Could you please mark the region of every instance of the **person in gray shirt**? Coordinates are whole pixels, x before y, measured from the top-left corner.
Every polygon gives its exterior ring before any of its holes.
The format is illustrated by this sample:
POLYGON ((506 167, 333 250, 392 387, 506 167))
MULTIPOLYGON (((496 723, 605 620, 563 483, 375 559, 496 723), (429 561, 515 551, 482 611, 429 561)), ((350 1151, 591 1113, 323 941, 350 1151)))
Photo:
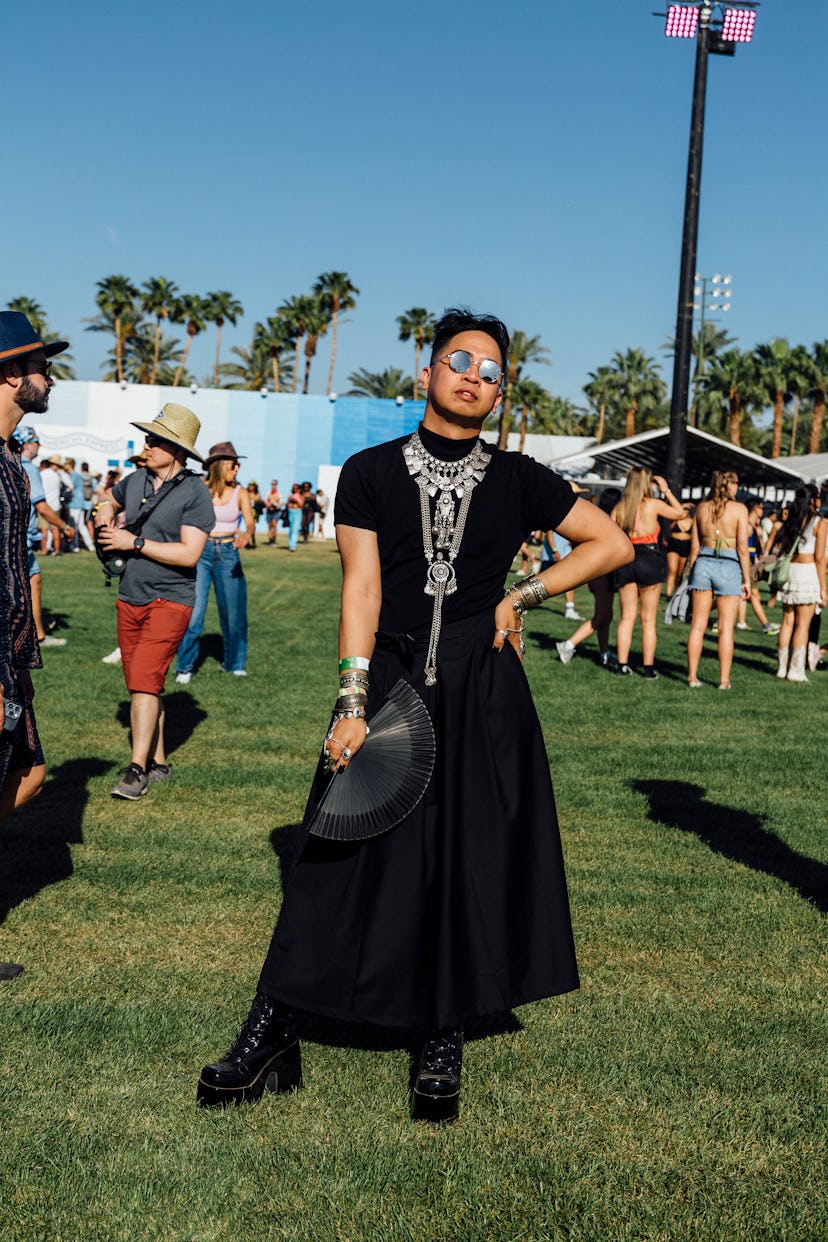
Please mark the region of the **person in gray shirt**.
POLYGON ((196 566, 214 522, 212 500, 201 479, 185 468, 187 456, 203 461, 194 444, 201 426, 195 414, 185 407, 168 402, 151 424, 132 423, 146 434, 146 466, 115 484, 108 498, 93 511, 97 538, 105 553, 126 554, 126 566, 120 578, 117 606, 117 630, 125 681, 130 694, 131 762, 111 793, 119 799, 136 800, 146 793, 150 784, 171 777, 164 744, 164 712, 161 696, 168 669, 188 625, 195 598, 196 566), (126 524, 121 530, 115 526, 115 517, 123 510, 126 524))

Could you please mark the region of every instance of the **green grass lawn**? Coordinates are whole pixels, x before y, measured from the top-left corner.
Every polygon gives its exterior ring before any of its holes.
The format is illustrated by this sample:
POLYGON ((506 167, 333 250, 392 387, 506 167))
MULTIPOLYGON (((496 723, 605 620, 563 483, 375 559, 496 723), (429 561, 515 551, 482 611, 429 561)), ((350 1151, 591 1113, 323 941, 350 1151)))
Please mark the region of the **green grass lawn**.
POLYGON ((51 782, 37 803, 0 827, 0 957, 25 963, 26 975, 0 989, 0 1236, 3 1242, 132 1239, 252 1240, 685 1239, 823 1240, 826 1236, 826 958, 825 709, 828 673, 799 686, 775 680, 774 644, 756 627, 738 635, 732 693, 719 694, 712 638, 702 664, 703 691, 689 692, 684 683, 684 625, 660 629, 657 683, 612 677, 596 663, 594 642, 563 668, 553 645, 571 631, 559 600, 528 616, 527 668, 545 731, 559 807, 582 978, 581 992, 520 1009, 513 1030, 467 1044, 461 1122, 445 1130, 415 1126, 407 1116, 407 1054, 401 1047, 353 1049, 331 1041, 306 1043, 304 1091, 224 1114, 194 1109, 200 1065, 224 1051, 245 1016, 279 906, 282 865, 304 802, 335 687, 339 563, 332 544, 245 553, 251 601, 250 676, 239 680, 219 673, 216 614, 208 611, 205 662, 187 688, 168 683, 175 780, 135 804, 112 801, 108 790, 129 758, 122 672, 99 661, 114 645, 114 590, 105 592, 97 563, 87 554, 45 561, 44 598, 70 645, 46 652, 36 680, 38 714, 51 782))

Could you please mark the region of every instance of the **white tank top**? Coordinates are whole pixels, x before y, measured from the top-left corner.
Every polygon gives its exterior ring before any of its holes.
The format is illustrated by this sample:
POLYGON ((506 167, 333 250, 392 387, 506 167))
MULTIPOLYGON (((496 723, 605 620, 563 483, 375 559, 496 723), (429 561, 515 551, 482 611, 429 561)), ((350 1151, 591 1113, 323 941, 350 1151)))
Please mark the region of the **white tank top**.
POLYGON ((801 536, 796 551, 796 555, 814 555, 816 542, 816 528, 819 521, 819 515, 815 515, 807 524, 801 536))

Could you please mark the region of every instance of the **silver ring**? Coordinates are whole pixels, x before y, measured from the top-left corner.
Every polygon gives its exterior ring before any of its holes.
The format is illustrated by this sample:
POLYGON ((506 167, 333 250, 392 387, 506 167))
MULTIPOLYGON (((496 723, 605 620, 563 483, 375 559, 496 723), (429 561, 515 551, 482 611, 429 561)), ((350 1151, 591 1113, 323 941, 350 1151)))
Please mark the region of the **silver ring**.
POLYGON ((347 747, 343 747, 342 753, 339 759, 349 760, 351 756, 351 750, 347 747))
POLYGON ((501 635, 505 637, 510 633, 509 629, 496 629, 496 633, 501 635))

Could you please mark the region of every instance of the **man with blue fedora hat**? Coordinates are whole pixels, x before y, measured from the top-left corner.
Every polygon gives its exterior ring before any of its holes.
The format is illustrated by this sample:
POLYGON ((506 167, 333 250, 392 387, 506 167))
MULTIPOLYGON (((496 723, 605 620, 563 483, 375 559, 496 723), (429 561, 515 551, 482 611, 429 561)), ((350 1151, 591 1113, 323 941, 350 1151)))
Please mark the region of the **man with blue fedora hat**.
MULTIPOLYGON (((0 312, 0 519, 8 536, 0 545, 0 818, 7 816, 39 793, 45 779, 45 766, 32 704, 33 690, 30 670, 42 664, 32 610, 27 541, 30 506, 28 479, 17 456, 8 443, 24 416, 46 412, 52 385, 49 358, 69 348, 65 340, 44 344, 26 316, 19 312, 0 312)), ((24 969, 16 963, 0 962, 0 981, 16 978, 24 969)))

